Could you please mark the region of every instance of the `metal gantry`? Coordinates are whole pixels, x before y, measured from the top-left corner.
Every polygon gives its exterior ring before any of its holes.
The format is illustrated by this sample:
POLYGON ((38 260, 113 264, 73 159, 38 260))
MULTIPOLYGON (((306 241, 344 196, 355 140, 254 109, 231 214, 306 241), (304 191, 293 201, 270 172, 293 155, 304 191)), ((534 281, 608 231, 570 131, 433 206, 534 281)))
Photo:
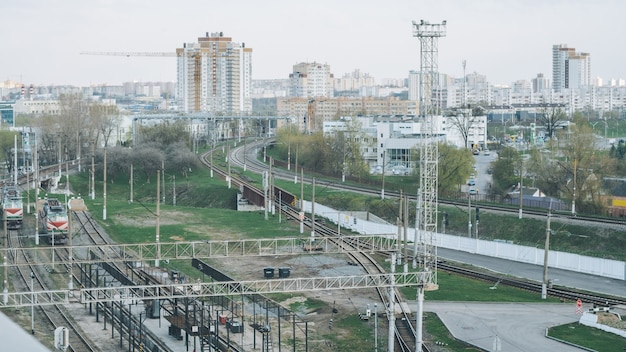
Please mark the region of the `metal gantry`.
POLYGON ((418 191, 418 218, 421 223, 416 226, 418 233, 417 241, 421 247, 419 264, 424 272, 428 272, 433 274, 422 277, 429 280, 418 286, 417 299, 418 303, 416 321, 416 351, 422 351, 422 323, 424 290, 437 290, 436 265, 437 261, 433 235, 437 232, 438 178, 438 161, 439 157, 434 115, 441 113, 441 92, 439 83, 438 60, 438 38, 446 36, 446 23, 445 19, 441 24, 433 24, 422 20, 418 22, 413 21, 413 36, 420 40, 420 114, 422 141, 420 148, 420 183, 418 191))
POLYGON ((195 298, 236 295, 263 294, 286 292, 318 291, 372 288, 398 286, 416 286, 423 282, 429 280, 429 273, 421 272, 408 272, 408 273, 357 275, 330 277, 311 277, 219 282, 198 282, 194 283, 126 286, 113 286, 89 288, 81 288, 73 290, 53 290, 29 292, 14 292, 4 293, 0 302, 0 308, 39 306, 73 303, 75 302, 83 304, 100 302, 137 301, 141 300, 195 298))
POLYGON ((102 262, 146 262, 153 261, 160 256, 160 259, 179 259, 184 260, 209 258, 214 259, 232 257, 319 254, 358 252, 392 252, 398 249, 395 235, 359 235, 357 236, 342 236, 341 240, 334 238, 317 237, 315 247, 311 248, 307 239, 299 237, 268 239, 250 239, 206 241, 191 241, 125 244, 105 244, 77 245, 72 246, 73 257, 71 263, 62 258, 51 259, 55 250, 66 246, 17 248, 6 248, 0 249, 0 256, 5 258, 5 267, 32 265, 31 263, 15 261, 17 251, 27 251, 32 257, 37 258, 37 265, 51 265, 55 263, 59 265, 80 264, 96 264, 102 262), (349 250, 343 247, 341 243, 349 243, 355 248, 349 250), (95 252, 96 258, 90 255, 95 252))

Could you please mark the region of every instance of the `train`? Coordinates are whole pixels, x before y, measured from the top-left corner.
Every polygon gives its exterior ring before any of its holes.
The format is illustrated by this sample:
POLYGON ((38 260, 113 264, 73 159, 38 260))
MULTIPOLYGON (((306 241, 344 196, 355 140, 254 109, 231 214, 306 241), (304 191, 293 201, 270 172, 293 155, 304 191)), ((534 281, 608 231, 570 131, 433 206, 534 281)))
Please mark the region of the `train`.
POLYGON ((51 245, 62 245, 67 244, 68 239, 69 223, 67 208, 56 198, 39 199, 37 203, 39 227, 39 235, 44 238, 47 243, 51 245))
POLYGON ((1 201, 2 213, 2 217, 6 224, 8 230, 16 230, 21 229, 23 218, 23 204, 20 190, 15 186, 5 186, 2 190, 2 197, 1 201))

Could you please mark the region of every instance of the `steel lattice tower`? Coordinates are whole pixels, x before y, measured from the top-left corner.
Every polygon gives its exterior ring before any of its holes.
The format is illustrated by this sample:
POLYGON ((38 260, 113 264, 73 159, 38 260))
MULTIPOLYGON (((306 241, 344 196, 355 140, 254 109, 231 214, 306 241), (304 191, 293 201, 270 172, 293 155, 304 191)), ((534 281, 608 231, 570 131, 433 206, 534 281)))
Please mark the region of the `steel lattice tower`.
POLYGON ((438 289, 436 272, 437 256, 434 235, 437 231, 438 181, 438 161, 439 157, 434 115, 441 113, 439 77, 438 66, 438 38, 446 36, 446 23, 445 19, 441 24, 432 24, 421 19, 420 23, 413 21, 413 36, 420 39, 420 99, 419 114, 422 138, 420 149, 420 183, 418 193, 418 208, 415 243, 417 250, 415 256, 419 258, 420 265, 423 270, 431 273, 428 280, 418 287, 417 299, 418 303, 416 322, 416 351, 422 351, 422 323, 424 291, 438 289), (417 245, 421 246, 418 250, 417 245))
MULTIPOLYGON (((438 147, 436 139, 435 115, 441 111, 438 63, 438 38, 446 36, 446 20, 439 24, 431 24, 423 20, 418 23, 413 21, 413 36, 419 38, 420 42, 420 114, 422 141, 420 151, 420 184, 418 197, 419 221, 418 227, 421 237, 417 239, 423 246, 422 255, 423 253, 422 264, 424 269, 436 270, 436 251, 433 244, 432 235, 437 232, 437 212, 438 198, 437 194, 438 182, 438 147)), ((433 273, 433 283, 436 284, 436 277, 433 273)))

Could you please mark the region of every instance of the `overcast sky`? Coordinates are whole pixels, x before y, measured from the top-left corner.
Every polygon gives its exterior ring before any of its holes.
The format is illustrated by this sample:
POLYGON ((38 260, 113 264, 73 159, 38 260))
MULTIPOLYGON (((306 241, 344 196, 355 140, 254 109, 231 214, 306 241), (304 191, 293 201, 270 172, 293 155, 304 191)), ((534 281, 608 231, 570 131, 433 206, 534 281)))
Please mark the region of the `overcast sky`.
POLYGON ((102 84, 117 85, 129 81, 176 81, 176 59, 172 57, 124 57, 79 55, 83 51, 111 51, 173 52, 187 42, 194 42, 207 32, 221 32, 253 49, 253 79, 287 78, 295 63, 316 61, 329 64, 336 78, 357 69, 374 76, 379 83, 385 78, 407 78, 409 70, 418 70, 420 65, 419 40, 412 35, 412 21, 426 20, 435 24, 447 19, 447 36, 439 39, 439 70, 456 77, 463 76, 462 60, 466 60, 466 72, 484 74, 492 84, 508 84, 521 79, 531 80, 540 72, 552 79, 551 49, 553 44, 567 44, 578 51, 591 53, 592 77, 626 78, 626 53, 624 21, 626 1, 620 0, 357 0, 229 0, 5 0, 0 5, 2 36, 0 48, 0 80, 17 80, 29 85, 66 84, 79 85, 102 84))

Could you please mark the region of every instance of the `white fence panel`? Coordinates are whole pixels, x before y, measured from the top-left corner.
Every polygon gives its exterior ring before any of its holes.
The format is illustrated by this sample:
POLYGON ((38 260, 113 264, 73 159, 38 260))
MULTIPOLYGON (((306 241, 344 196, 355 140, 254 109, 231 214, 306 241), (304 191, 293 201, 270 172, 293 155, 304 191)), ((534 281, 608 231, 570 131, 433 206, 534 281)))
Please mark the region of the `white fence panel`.
MULTIPOLYGON (((435 244, 439 247, 516 261, 538 265, 543 265, 545 251, 541 248, 523 246, 499 241, 478 240, 462 236, 456 236, 445 234, 436 234, 433 239, 435 244)), ((626 262, 585 256, 557 251, 550 251, 548 258, 548 267, 602 276, 626 281, 626 262)), ((383 224, 362 219, 354 216, 349 213, 343 214, 334 209, 321 205, 315 204, 316 214, 320 214, 336 224, 339 216, 341 225, 361 234, 374 235, 379 234, 384 235, 397 236, 397 226, 389 224, 383 224)), ((312 203, 304 201, 304 209, 310 213, 312 203)), ((409 229, 407 236, 411 242, 414 238, 414 229, 409 229)))

